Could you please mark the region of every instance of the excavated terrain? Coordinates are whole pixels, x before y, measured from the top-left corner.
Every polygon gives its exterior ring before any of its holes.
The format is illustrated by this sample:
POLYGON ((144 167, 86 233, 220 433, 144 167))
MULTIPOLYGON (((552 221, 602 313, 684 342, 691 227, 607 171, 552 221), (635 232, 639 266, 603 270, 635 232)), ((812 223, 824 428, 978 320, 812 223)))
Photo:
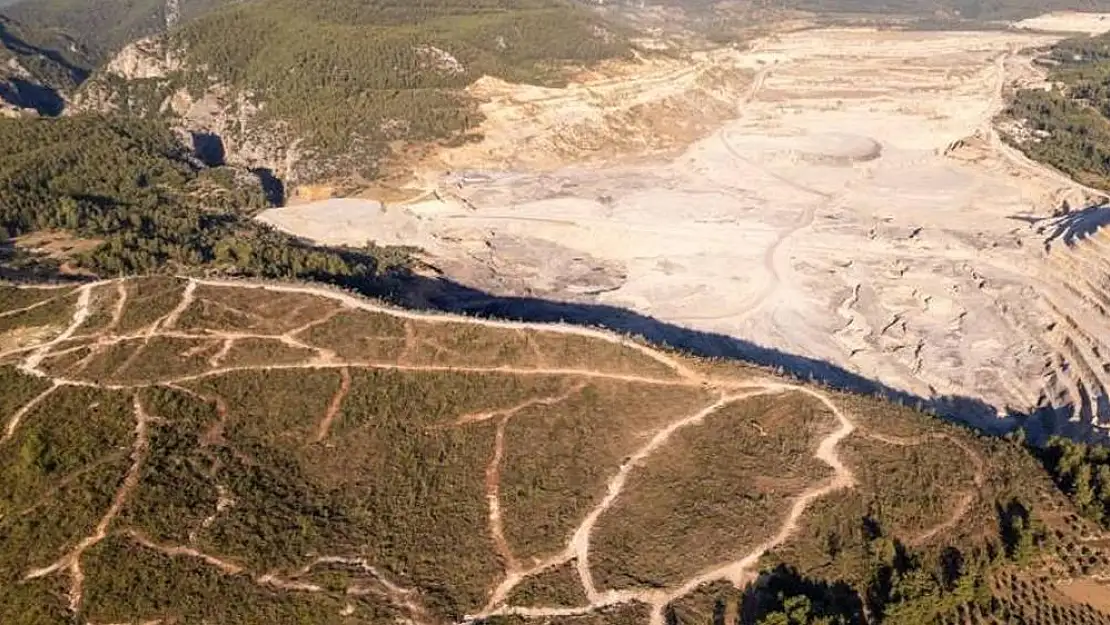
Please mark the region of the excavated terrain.
MULTIPOLYGON (((0 446, 0 618, 23 623, 33 609, 43 623, 253 622, 258 614, 282 623, 470 622, 499 615, 538 619, 598 614, 602 622, 662 624, 667 607, 718 581, 746 586, 772 556, 799 565, 828 558, 822 546, 841 524, 867 518, 893 538, 915 547, 961 544, 996 530, 995 505, 1015 493, 1046 504, 1045 512, 1066 508, 1036 465, 1008 457, 1017 447, 992 446, 949 424, 869 398, 847 396, 788 382, 748 367, 676 356, 603 332, 563 325, 534 325, 404 312, 318 287, 238 284, 195 279, 143 278, 56 288, 0 287, 0 376, 5 388, 0 446), (539 592, 557 588, 562 600, 539 592)), ((867 548, 855 530, 837 539, 846 549, 867 548)))
POLYGON ((866 380, 987 428, 1005 429, 1036 413, 1028 428, 1100 439, 1110 421, 1110 238, 1102 195, 1024 158, 1001 140, 994 123, 1010 90, 1044 80, 1032 64, 1032 50, 1066 36, 1032 29, 1094 31, 1102 27, 1102 16, 1056 16, 1005 32, 914 32, 849 29, 806 30, 760 39, 744 51, 728 50, 703 55, 672 75, 622 76, 549 94, 503 85, 479 84, 487 98, 485 141, 444 151, 423 178, 428 194, 412 203, 387 206, 360 200, 334 200, 270 210, 260 218, 290 232, 330 244, 407 244, 424 248, 428 261, 454 280, 497 296, 520 295, 581 304, 585 321, 609 324, 708 354, 741 356, 848 387, 867 388, 866 380), (719 118, 721 99, 729 99, 732 119, 677 154, 659 148, 654 159, 621 160, 632 102, 640 98, 681 104, 650 108, 674 113, 638 126, 645 147, 696 115, 695 102, 706 100, 709 120, 719 118), (715 72, 735 77, 709 97, 706 90, 715 72), (634 310, 613 323, 597 310, 634 310))

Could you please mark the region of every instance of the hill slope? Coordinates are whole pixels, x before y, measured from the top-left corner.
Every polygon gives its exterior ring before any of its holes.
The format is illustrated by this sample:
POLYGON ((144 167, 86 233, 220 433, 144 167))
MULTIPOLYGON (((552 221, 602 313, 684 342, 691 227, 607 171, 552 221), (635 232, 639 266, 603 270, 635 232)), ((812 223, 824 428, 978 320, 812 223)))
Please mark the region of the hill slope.
POLYGON ((366 180, 376 175, 394 140, 410 144, 440 140, 459 141, 476 122, 479 114, 462 89, 485 74, 515 81, 551 82, 563 79, 565 66, 579 66, 629 52, 622 39, 586 10, 563 0, 442 0, 415 4, 399 1, 318 0, 311 2, 257 0, 231 5, 187 23, 172 35, 142 42, 123 51, 84 90, 77 109, 116 110, 147 117, 167 116, 184 128, 219 140, 218 158, 273 170, 279 178, 297 181, 347 177, 366 180))
POLYGON ((83 240, 82 252, 61 258, 85 272, 104 276, 161 271, 217 271, 230 274, 325 279, 349 285, 374 275, 379 262, 374 250, 326 250, 296 242, 251 220, 252 211, 270 204, 263 180, 247 172, 224 167, 208 168, 189 155, 169 129, 155 122, 111 116, 84 115, 54 119, 0 119, 0 144, 6 147, 0 158, 0 249, 0 258, 27 246, 23 236, 52 233, 83 240))
POLYGON ((5 425, 0 436, 0 621, 13 624, 80 622, 365 623, 399 619, 431 624, 463 620, 634 623, 863 623, 1031 623, 1106 623, 1110 619, 1068 597, 1069 590, 1110 564, 1095 528, 1077 518, 1030 456, 1014 443, 976 436, 902 408, 798 385, 740 365, 687 360, 591 330, 430 316, 384 309, 355 298, 313 289, 146 277, 57 288, 0 288, 0 377, 5 425))
POLYGON ((34 29, 0 15, 0 107, 13 111, 28 109, 50 115, 59 113, 64 106, 64 97, 85 80, 91 68, 92 61, 82 47, 73 39, 56 31, 34 29))

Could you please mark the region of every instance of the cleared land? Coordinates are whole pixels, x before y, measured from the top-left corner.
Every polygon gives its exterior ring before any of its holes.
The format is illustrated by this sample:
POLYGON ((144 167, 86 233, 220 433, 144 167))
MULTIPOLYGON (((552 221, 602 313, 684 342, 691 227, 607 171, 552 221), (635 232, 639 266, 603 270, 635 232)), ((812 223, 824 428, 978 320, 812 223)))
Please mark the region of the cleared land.
MULTIPOLYGON (((1106 208, 1079 209, 1096 204, 1100 195, 1030 161, 1002 142, 992 124, 1014 85, 1037 85, 1042 79, 1027 51, 1065 36, 1040 30, 1092 30, 1101 16, 1057 16, 1008 31, 924 32, 847 29, 805 30, 757 40, 745 51, 716 51, 672 68, 646 62, 642 75, 626 74, 550 91, 484 83, 475 88, 486 101, 485 141, 444 151, 418 176, 438 197, 387 207, 363 200, 333 200, 266 211, 261 220, 324 243, 416 244, 447 276, 497 295, 523 295, 625 308, 647 316, 612 319, 601 309, 567 307, 566 316, 593 323, 615 323, 625 330, 711 354, 739 356, 829 378, 822 364, 913 394, 935 408, 993 428, 1017 425, 998 416, 1046 409, 1060 418, 1045 428, 1099 438, 1110 411, 1109 245, 1106 208), (653 162, 621 163, 609 146, 622 144, 622 116, 637 102, 674 104, 656 126, 674 126, 693 116, 698 98, 708 102, 704 119, 719 119, 722 98, 732 119, 684 150, 653 162), (704 93, 715 70, 730 77, 711 97, 704 93), (554 136, 572 136, 578 147, 551 144, 554 136), (558 167, 555 163, 585 159, 596 163, 558 167), (1056 214, 1066 204, 1073 214, 1056 214)), ((644 126, 645 150, 655 133, 644 126)))
MULTIPOLYGON (((4 429, 0 441, 0 596, 8 606, 38 606, 11 623, 60 622, 74 613, 82 622, 256 622, 251 615, 298 623, 374 623, 401 618, 425 625, 480 620, 658 624, 693 618, 720 588, 744 588, 774 563, 819 564, 835 540, 834 568, 846 582, 867 583, 861 528, 870 519, 904 545, 941 552, 955 538, 971 554, 998 535, 991 508, 1016 496, 1066 506, 1016 445, 985 442, 958 428, 866 398, 840 395, 781 380, 757 369, 698 361, 590 329, 437 316, 396 310, 316 287, 237 284, 195 279, 92 282, 63 293, 70 310, 52 317, 36 341, 0 353, 4 429), (947 471, 954 454, 966 454, 966 471, 947 471), (400 341, 400 349, 385 354, 374 341, 400 341), (911 519, 904 502, 925 514, 911 519), (909 466, 897 453, 913 448, 909 466)), ((1098 575, 1109 561, 1101 547, 1084 547, 1097 563, 1082 562, 1084 575, 1098 575)), ((41 295, 10 292, 11 311, 43 301, 41 295)), ((716 601, 738 602, 732 589, 716 601)), ((1070 607, 1066 592, 1050 599, 1070 607)))

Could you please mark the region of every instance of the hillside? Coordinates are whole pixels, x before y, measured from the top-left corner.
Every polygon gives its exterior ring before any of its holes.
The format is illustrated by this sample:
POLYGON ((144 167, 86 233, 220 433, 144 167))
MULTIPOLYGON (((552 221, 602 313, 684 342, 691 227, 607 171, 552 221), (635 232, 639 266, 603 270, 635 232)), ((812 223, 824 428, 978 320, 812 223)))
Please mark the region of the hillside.
POLYGON ((17 0, 1 2, 4 14, 39 29, 66 33, 89 51, 96 65, 104 62, 116 51, 135 40, 164 31, 169 24, 185 21, 225 4, 226 0, 130 0, 126 2, 115 0, 17 0), (176 16, 167 14, 167 9, 177 4, 176 16))
POLYGON ((1110 74, 1110 34, 1093 37, 1081 37, 1065 40, 1046 50, 1039 63, 1049 71, 1047 88, 1031 88, 1017 91, 1006 114, 1015 122, 1007 138, 1031 157, 1054 167, 1080 182, 1104 190, 1110 190, 1110 93, 1106 81, 1110 74))
POLYGON ((396 144, 410 147, 437 141, 461 142, 481 117, 463 89, 484 75, 519 82, 556 83, 566 79, 566 69, 628 54, 628 45, 587 10, 562 0, 445 0, 416 4, 394 0, 367 3, 354 0, 321 0, 310 2, 255 0, 228 6, 187 23, 167 37, 145 40, 124 50, 82 90, 77 110, 118 111, 145 117, 168 117, 172 122, 217 143, 215 158, 253 167, 266 167, 287 183, 342 178, 364 184, 375 177, 396 144))
POLYGON ((738 364, 692 360, 594 331, 405 313, 311 287, 269 286, 145 277, 64 287, 0 287, 0 375, 5 423, 0 439, 0 622, 15 624, 79 622, 372 623, 400 619, 416 622, 701 623, 1107 623, 1110 618, 1085 604, 1110 561, 1098 528, 1074 514, 1032 457, 1015 442, 984 438, 901 407, 797 384, 738 364))
POLYGON ((328 250, 303 244, 250 220, 253 212, 271 203, 265 177, 225 167, 206 167, 190 155, 172 132, 158 123, 119 117, 85 115, 55 119, 0 119, 0 145, 6 146, 0 157, 0 258, 5 271, 24 272, 45 264, 67 272, 111 276, 158 271, 203 271, 227 274, 316 279, 353 286, 375 275, 389 256, 376 249, 328 250), (56 239, 54 244, 43 245, 43 239, 56 239))
POLYGON ((30 110, 49 115, 59 114, 64 107, 65 96, 83 82, 91 69, 92 60, 82 47, 70 37, 57 31, 36 29, 19 23, 0 15, 0 111, 20 112, 30 110))

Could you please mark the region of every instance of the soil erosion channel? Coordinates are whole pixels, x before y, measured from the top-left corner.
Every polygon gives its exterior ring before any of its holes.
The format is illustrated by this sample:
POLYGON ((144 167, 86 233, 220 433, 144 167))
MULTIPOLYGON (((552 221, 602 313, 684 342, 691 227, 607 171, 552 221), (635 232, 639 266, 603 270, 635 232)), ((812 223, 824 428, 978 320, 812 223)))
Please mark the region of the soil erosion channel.
MULTIPOLYGON (((735 119, 665 162, 562 167, 541 172, 512 171, 493 147, 466 146, 467 174, 438 175, 436 199, 386 207, 364 200, 332 200, 266 211, 261 219, 301 236, 332 244, 405 244, 423 247, 430 261, 454 280, 497 294, 522 295, 623 307, 678 326, 735 337, 790 354, 821 360, 922 397, 965 396, 981 400, 1001 413, 1050 407, 1074 421, 1071 426, 1091 436, 1110 420, 1110 320, 1110 242, 1099 207, 1051 218, 1064 201, 1074 208, 1096 204, 1097 195, 1024 158, 1001 142, 991 122, 1004 106, 1007 89, 1044 80, 1023 51, 1064 37, 1021 30, 986 32, 917 32, 829 29, 794 32, 755 42, 749 50, 711 57, 749 70, 751 86, 737 91, 735 119)), ((497 128, 486 139, 504 138, 512 128, 497 128)), ((1004 425, 989 413, 965 416, 1004 425)), ((444 164, 464 161, 447 151, 444 164)))

